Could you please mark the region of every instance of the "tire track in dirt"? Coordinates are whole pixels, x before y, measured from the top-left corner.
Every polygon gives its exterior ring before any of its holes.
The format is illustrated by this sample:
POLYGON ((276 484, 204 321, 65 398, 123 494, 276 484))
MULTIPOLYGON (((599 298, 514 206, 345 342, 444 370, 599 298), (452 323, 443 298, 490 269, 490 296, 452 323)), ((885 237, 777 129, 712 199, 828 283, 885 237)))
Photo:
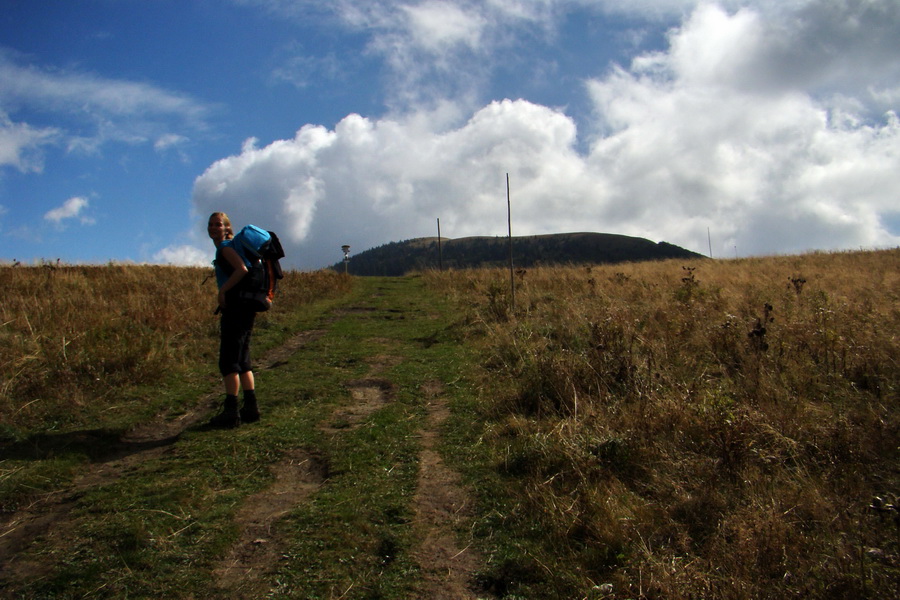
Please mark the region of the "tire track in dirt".
MULTIPOLYGON (((414 518, 413 524, 419 544, 411 551, 421 570, 423 581, 415 597, 433 600, 465 600, 488 597, 485 593, 477 593, 478 587, 475 577, 484 560, 471 546, 461 547, 457 540, 457 529, 462 522, 472 515, 470 498, 462 486, 459 475, 445 465, 437 450, 441 426, 450 413, 440 381, 427 381, 420 388, 420 394, 427 404, 427 418, 419 434, 421 442, 417 488, 413 501, 414 518)), ((319 425, 319 429, 328 434, 339 434, 342 430, 355 428, 392 399, 396 391, 395 383, 378 376, 384 371, 401 363, 403 358, 387 354, 380 354, 367 359, 370 368, 369 377, 349 381, 345 383, 353 401, 350 405, 338 408, 328 420, 319 425)))
POLYGON ((413 553, 423 573, 423 582, 418 597, 433 600, 459 600, 483 598, 485 594, 479 591, 474 577, 484 561, 470 545, 460 548, 457 531, 460 524, 472 515, 470 498, 462 485, 458 474, 445 465, 436 448, 440 437, 440 427, 450 413, 440 382, 430 381, 422 385, 421 392, 427 403, 427 417, 425 426, 420 432, 422 444, 417 490, 414 500, 414 526, 421 541, 413 553))
MULTIPOLYGON (((270 487, 246 499, 235 516, 235 523, 241 531, 239 538, 229 551, 227 557, 214 571, 217 587, 226 598, 249 599, 265 597, 270 591, 270 576, 277 572, 277 563, 283 544, 277 526, 278 521, 307 501, 329 478, 329 459, 314 451, 295 449, 271 468, 275 481, 270 487)), ((349 381, 345 384, 352 402, 335 410, 329 418, 318 425, 320 432, 336 435, 358 426, 393 397, 394 385, 386 379, 370 377, 349 381)), ((380 355, 369 361, 372 372, 378 372, 401 361, 399 357, 380 355)))
MULTIPOLYGON (((201 423, 216 406, 221 394, 217 391, 202 396, 199 402, 175 419, 168 419, 166 414, 136 426, 116 440, 110 441, 102 431, 75 432, 50 442, 63 447, 68 444, 77 444, 82 446, 103 444, 104 451, 93 458, 93 462, 85 466, 85 472, 63 488, 40 496, 29 505, 7 516, 0 521, 0 583, 18 581, 33 577, 50 567, 34 564, 17 556, 38 537, 47 536, 51 543, 64 543, 73 525, 67 517, 79 500, 89 489, 110 483, 143 462, 160 456, 171 449, 184 431, 201 423)), ((294 335, 282 345, 265 354, 258 362, 265 369, 279 368, 299 348, 325 335, 325 330, 307 330, 294 335)))
POLYGON ((246 498, 234 519, 241 529, 240 537, 221 564, 214 571, 218 589, 224 593, 223 597, 250 600, 265 597, 271 591, 270 576, 277 571, 282 542, 277 523, 299 505, 313 495, 329 477, 329 465, 327 459, 318 452, 295 448, 270 468, 275 480, 269 488, 246 498))

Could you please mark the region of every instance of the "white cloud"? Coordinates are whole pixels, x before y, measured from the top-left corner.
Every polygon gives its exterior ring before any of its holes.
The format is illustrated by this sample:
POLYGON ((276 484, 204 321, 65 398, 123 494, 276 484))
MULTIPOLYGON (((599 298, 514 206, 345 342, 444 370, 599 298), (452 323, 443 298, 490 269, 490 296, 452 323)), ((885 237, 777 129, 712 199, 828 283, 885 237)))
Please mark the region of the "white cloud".
POLYGON ((0 167, 11 166, 22 172, 40 172, 43 168, 43 158, 40 152, 41 147, 55 143, 60 133, 57 128, 34 128, 24 123, 13 123, 6 114, 0 111, 0 167))
POLYGON ((829 94, 855 94, 860 91, 871 98, 878 94, 866 92, 867 86, 877 90, 895 88, 900 74, 900 4, 893 0, 809 0, 791 10, 757 9, 752 2, 732 14, 716 4, 700 5, 682 27, 673 31, 670 58, 673 67, 683 79, 709 83, 715 82, 739 89, 778 94, 790 91, 801 91, 821 98, 829 94))
POLYGON ((210 265, 212 258, 212 252, 198 248, 195 246, 184 244, 186 245, 175 245, 164 248, 153 255, 153 263, 166 264, 176 266, 196 266, 201 267, 210 265))
POLYGON ((778 39, 779 53, 770 52, 774 28, 757 13, 744 10, 732 15, 712 5, 700 8, 671 36, 671 52, 636 59, 634 71, 616 70, 611 76, 588 84, 607 135, 597 140, 591 158, 614 176, 609 179, 632 216, 653 216, 669 225, 653 227, 659 236, 678 243, 693 239, 696 248, 706 226, 716 232, 724 247, 747 253, 897 244, 898 236, 883 225, 894 201, 892 190, 900 186, 896 165, 900 150, 900 130, 894 111, 874 118, 863 97, 817 98, 783 75, 780 84, 748 86, 744 78, 760 81, 759 73, 792 72, 781 58, 790 54, 789 43, 807 38, 784 30, 778 39))
POLYGON ((241 154, 215 162, 195 183, 194 200, 200 215, 223 209, 239 225, 251 222, 277 231, 289 247, 288 263, 308 267, 323 266, 334 259, 334 252, 345 242, 360 250, 396 239, 432 235, 436 218, 442 218, 447 236, 500 235, 505 231, 505 172, 512 177, 519 235, 575 228, 601 229, 603 224, 589 195, 598 195, 598 182, 585 173, 585 162, 573 150, 577 132, 571 119, 557 111, 523 101, 490 103, 461 127, 440 133, 423 126, 425 121, 417 114, 402 120, 373 121, 351 114, 330 131, 322 127, 305 126, 293 140, 281 140, 261 149, 246 143, 241 154))
MULTIPOLYGON (((488 77, 497 64, 497 49, 516 45, 521 35, 530 30, 552 36, 562 7, 579 3, 571 0, 463 0, 456 2, 437 0, 375 0, 364 2, 353 0, 337 0, 327 3, 308 0, 231 0, 239 4, 259 6, 280 16, 306 22, 314 15, 328 12, 338 27, 366 35, 368 55, 380 58, 385 66, 386 103, 400 113, 423 106, 436 107, 447 97, 460 98, 475 97, 487 86, 488 77)), ((275 71, 275 77, 305 85, 310 71, 318 66, 316 60, 307 55, 284 61, 284 66, 275 71)))
POLYGON ((172 133, 166 133, 159 136, 154 143, 154 149, 157 153, 164 154, 174 153, 182 163, 187 164, 191 161, 186 150, 186 148, 191 141, 188 137, 172 133))
POLYGON ((442 52, 456 45, 462 45, 477 49, 481 42, 481 36, 486 24, 485 19, 480 15, 467 12, 460 6, 448 3, 432 0, 416 5, 401 6, 402 12, 406 14, 410 33, 416 45, 435 53, 442 52))
POLYGON ((158 137, 154 144, 154 149, 158 151, 163 151, 183 145, 189 141, 189 138, 178 134, 167 133, 158 137))
POLYGON ((164 115, 175 116, 197 125, 202 123, 208 112, 208 108, 183 95, 167 91, 150 84, 103 78, 89 73, 70 71, 53 71, 20 65, 7 54, 0 52, 0 80, 4 80, 4 85, 0 90, 0 101, 15 106, 23 102, 65 112, 81 112, 130 117, 150 115, 164 115))
MULTIPOLYGON (((49 118, 59 122, 62 116, 67 124, 65 128, 40 128, 25 124, 18 124, 18 130, 62 141, 69 150, 94 151, 102 145, 111 141, 129 144, 155 143, 167 135, 182 135, 170 133, 172 129, 198 131, 205 130, 210 107, 182 94, 169 91, 150 84, 105 78, 85 72, 44 69, 25 65, 11 53, 0 49, 0 107, 10 115, 27 109, 29 121, 49 118)), ((10 124, 0 121, 3 130, 10 130, 10 124)))
POLYGON ((93 218, 84 214, 84 212, 89 206, 89 202, 86 198, 80 197, 72 197, 65 201, 62 206, 56 208, 49 211, 44 215, 44 219, 53 222, 60 226, 64 220, 76 219, 83 225, 91 225, 96 222, 93 218))

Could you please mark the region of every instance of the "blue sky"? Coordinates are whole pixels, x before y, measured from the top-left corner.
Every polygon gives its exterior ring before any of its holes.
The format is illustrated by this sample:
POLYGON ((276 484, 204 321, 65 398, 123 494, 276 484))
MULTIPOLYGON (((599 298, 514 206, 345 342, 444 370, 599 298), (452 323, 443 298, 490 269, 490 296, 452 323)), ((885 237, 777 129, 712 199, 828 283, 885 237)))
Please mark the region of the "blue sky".
POLYGON ((723 257, 898 246, 900 239, 900 4, 895 0, 411 0, 69 0, 0 0, 0 260, 209 264, 213 248, 205 234, 205 219, 214 209, 227 211, 237 225, 251 222, 279 232, 292 267, 312 270, 340 260, 342 243, 356 252, 392 241, 435 235, 438 217, 445 237, 506 234, 506 173, 510 176, 514 235, 578 231, 610 232, 651 238, 723 257))

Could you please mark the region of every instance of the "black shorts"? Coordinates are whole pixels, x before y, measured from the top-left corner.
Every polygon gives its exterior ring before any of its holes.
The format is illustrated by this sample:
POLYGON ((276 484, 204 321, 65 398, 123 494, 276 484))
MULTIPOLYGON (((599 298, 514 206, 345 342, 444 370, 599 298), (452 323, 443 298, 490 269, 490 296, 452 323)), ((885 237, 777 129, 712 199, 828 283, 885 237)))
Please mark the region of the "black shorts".
POLYGON ((235 373, 239 374, 252 370, 250 359, 250 343, 256 312, 237 309, 226 309, 222 312, 220 324, 220 345, 219 368, 223 376, 235 373))

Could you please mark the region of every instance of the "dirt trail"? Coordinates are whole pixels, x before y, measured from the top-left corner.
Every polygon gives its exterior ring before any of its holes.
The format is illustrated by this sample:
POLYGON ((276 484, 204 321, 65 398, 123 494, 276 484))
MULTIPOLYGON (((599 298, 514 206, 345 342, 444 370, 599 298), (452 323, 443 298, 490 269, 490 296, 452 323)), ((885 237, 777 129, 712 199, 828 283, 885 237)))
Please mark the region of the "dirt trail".
POLYGON ((421 390, 428 403, 428 417, 425 428, 421 431, 422 445, 417 492, 415 498, 415 517, 414 524, 422 541, 414 553, 424 573, 424 582, 420 597, 435 600, 460 600, 480 597, 475 592, 474 577, 478 569, 483 563, 481 558, 471 546, 461 548, 457 541, 456 529, 462 519, 470 515, 471 501, 462 486, 458 475, 446 466, 436 450, 440 426, 449 415, 449 411, 440 382, 426 382, 421 390))
POLYGON ((328 461, 314 451, 295 449, 270 468, 276 480, 270 487, 247 498, 234 518, 241 530, 240 538, 232 547, 226 558, 214 573, 218 588, 226 592, 228 598, 244 598, 251 599, 264 597, 270 587, 266 576, 276 571, 281 544, 277 522, 313 494, 328 478, 328 461))
MULTIPOLYGON (((414 526, 421 542, 413 551, 423 574, 423 582, 415 597, 436 600, 455 600, 476 599, 474 576, 483 561, 471 547, 459 548, 455 528, 468 513, 471 503, 456 474, 445 465, 436 449, 440 427, 450 412, 439 381, 428 381, 419 390, 427 404, 428 417, 420 434, 422 445, 417 491, 414 500, 414 526)), ((262 598, 268 590, 265 575, 275 572, 280 548, 277 521, 308 498, 322 485, 327 483, 327 460, 300 450, 275 467, 276 481, 271 487, 247 499, 235 518, 242 532, 226 559, 216 572, 219 589, 232 598, 262 598)), ((371 415, 393 399, 396 392, 395 385, 381 374, 402 361, 401 357, 383 354, 368 358, 369 373, 366 377, 345 382, 351 402, 338 408, 317 427, 328 435, 341 435, 363 424, 371 415)), ((349 309, 345 313, 366 312, 349 309)))

